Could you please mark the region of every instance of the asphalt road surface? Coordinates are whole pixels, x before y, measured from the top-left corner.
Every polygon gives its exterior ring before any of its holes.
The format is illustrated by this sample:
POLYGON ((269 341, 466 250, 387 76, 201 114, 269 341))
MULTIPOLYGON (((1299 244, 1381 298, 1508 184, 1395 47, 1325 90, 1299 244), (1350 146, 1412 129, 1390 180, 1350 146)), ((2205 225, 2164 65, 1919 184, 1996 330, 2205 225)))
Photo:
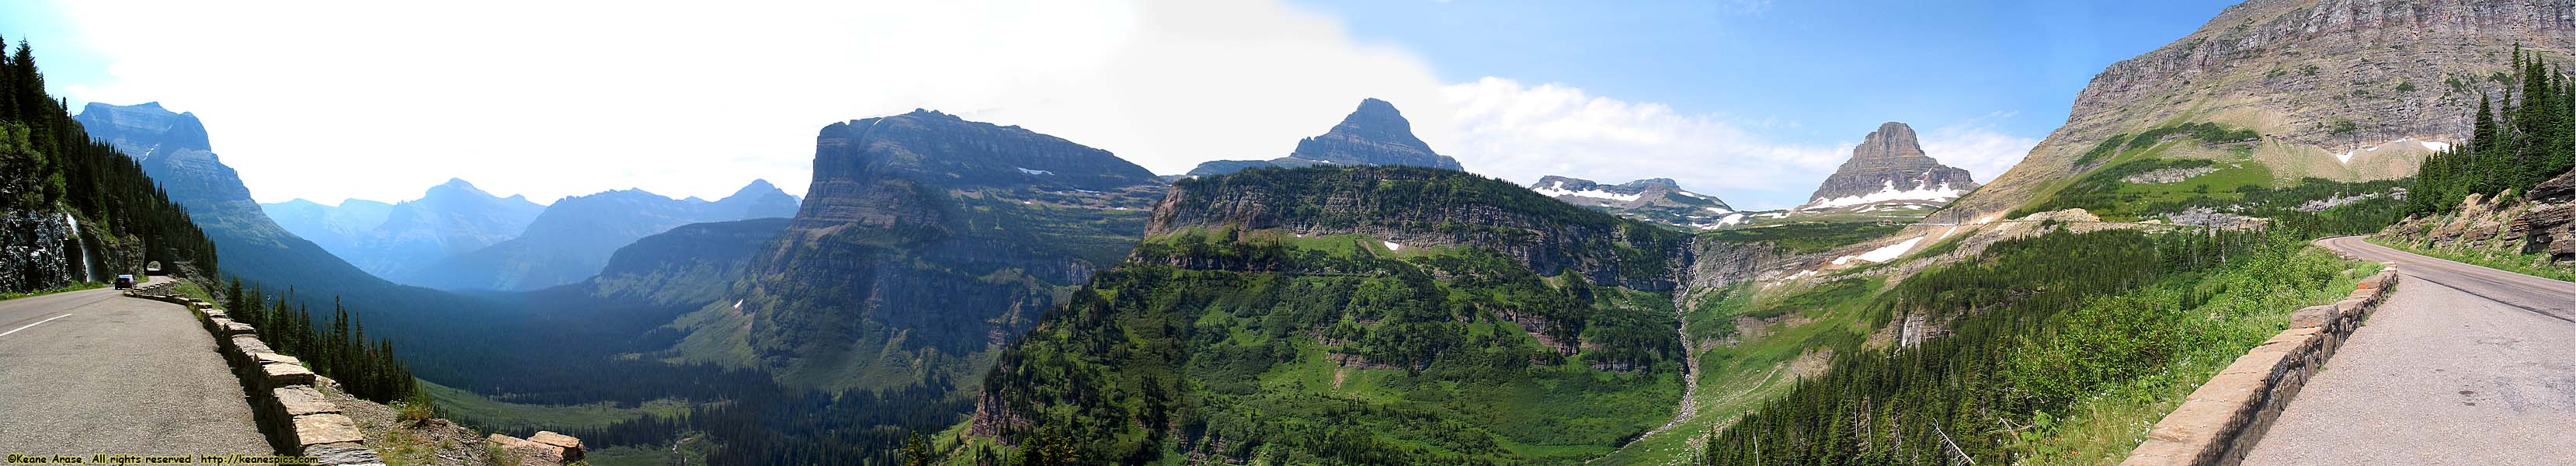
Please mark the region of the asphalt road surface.
POLYGON ((121 296, 114 289, 98 289, 0 301, 0 454, 54 455, 131 454, 141 455, 274 454, 257 427, 244 390, 217 351, 214 340, 181 305, 121 296))
POLYGON ((2405 252, 2363 242, 2358 236, 2318 240, 2317 245, 2374 261, 2395 262, 2402 277, 2395 293, 2344 345, 2317 376, 2308 382, 2245 460, 2246 465, 2402 464, 2407 465, 2576 465, 2576 383, 2576 284, 2499 271, 2405 252))

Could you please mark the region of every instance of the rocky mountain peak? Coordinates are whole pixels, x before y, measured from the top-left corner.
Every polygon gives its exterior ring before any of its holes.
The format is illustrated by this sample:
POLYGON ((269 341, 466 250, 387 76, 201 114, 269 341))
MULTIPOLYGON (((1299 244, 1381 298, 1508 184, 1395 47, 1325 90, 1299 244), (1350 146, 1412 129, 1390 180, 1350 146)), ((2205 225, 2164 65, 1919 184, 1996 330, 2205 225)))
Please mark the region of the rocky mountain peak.
MULTIPOLYGON (((1371 98, 1365 100, 1341 122, 1322 135, 1301 140, 1288 158, 1304 161, 1352 165, 1407 165, 1459 170, 1462 166, 1453 158, 1437 154, 1411 132, 1410 124, 1392 104, 1382 100, 1371 98)), ((1294 161, 1283 163, 1273 160, 1282 165, 1292 165, 1294 161)))
POLYGON ((1862 143, 1856 147, 1850 164, 1868 160, 1899 159, 1919 157, 1926 157, 1917 140, 1917 135, 1907 124, 1899 122, 1886 122, 1867 135, 1862 143))
POLYGON ((470 196, 478 198, 498 198, 460 178, 452 178, 445 182, 427 189, 424 193, 423 200, 435 197, 441 198, 453 196, 470 196))
POLYGON ((1940 164, 1921 149, 1915 132, 1905 123, 1887 121, 1865 137, 1864 142, 1854 148, 1852 156, 1811 195, 1809 202, 1796 208, 1792 212, 1910 210, 1923 210, 1927 213, 1978 187, 1968 171, 1940 164))
POLYGON ((1302 139, 1289 156, 1268 160, 1216 160, 1203 163, 1186 173, 1192 177, 1221 175, 1251 168, 1282 167, 1292 168, 1321 165, 1399 165, 1464 170, 1454 158, 1438 154, 1412 133, 1410 124, 1390 102, 1368 97, 1342 121, 1321 135, 1302 139))

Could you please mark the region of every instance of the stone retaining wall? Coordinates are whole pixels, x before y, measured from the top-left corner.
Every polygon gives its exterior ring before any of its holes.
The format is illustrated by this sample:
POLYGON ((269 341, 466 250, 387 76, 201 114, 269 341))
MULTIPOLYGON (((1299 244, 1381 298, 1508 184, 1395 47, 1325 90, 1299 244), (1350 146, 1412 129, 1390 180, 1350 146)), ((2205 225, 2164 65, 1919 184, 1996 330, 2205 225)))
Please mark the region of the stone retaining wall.
POLYGON ((2302 308, 2291 315, 2291 327, 2248 352, 2189 395, 2185 402, 2153 427, 2148 438, 2120 464, 2127 466, 2231 466, 2239 463, 2303 386, 2392 291, 2398 281, 2395 264, 2388 262, 2378 274, 2363 280, 2347 298, 2332 304, 2302 308))
POLYGON ((363 444, 364 436, 359 428, 313 386, 318 377, 294 357, 278 353, 259 339, 251 326, 233 321, 224 310, 216 308, 215 304, 171 293, 175 279, 129 289, 123 295, 180 304, 194 311, 204 328, 214 336, 220 351, 240 379, 250 396, 258 423, 279 453, 317 457, 319 465, 384 465, 380 456, 363 444))

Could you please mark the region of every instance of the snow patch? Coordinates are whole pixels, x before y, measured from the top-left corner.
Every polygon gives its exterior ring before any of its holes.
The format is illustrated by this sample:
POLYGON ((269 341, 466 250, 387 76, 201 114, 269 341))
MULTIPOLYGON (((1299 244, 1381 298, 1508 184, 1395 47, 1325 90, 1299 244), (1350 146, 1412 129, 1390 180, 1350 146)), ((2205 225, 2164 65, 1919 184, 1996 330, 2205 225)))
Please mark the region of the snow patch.
POLYGON ((1892 179, 1884 182, 1882 190, 1866 194, 1827 199, 1815 199, 1808 205, 1795 209, 1800 211, 1828 209, 1899 200, 1914 200, 1933 201, 1946 203, 1964 194, 1965 190, 1953 188, 1946 182, 1937 187, 1925 186, 1919 182, 1915 189, 1900 190, 1895 187, 1892 179))
POLYGON ((1391 251, 1399 251, 1404 247, 1401 245, 1391 241, 1381 241, 1384 247, 1391 251))
POLYGON ((2433 151, 2447 151, 2452 147, 2451 144, 2445 142, 2431 141, 2419 141, 2419 144, 2426 149, 2433 151))
POLYGON ((1570 196, 1604 199, 1626 202, 1635 201, 1641 198, 1642 194, 1619 194, 1595 189, 1578 191, 1566 190, 1562 181, 1558 181, 1549 186, 1534 188, 1534 191, 1553 197, 1570 196))
MULTIPOLYGON (((1893 245, 1883 247, 1852 257, 1858 259, 1876 263, 1882 263, 1896 258, 1909 251, 1927 237, 1919 236, 1893 245)), ((1842 263, 1838 258, 1837 263, 1842 263)))
POLYGON ((1032 175, 1053 175, 1052 171, 1042 170, 1035 170, 1018 167, 1013 167, 1017 170, 1025 174, 1032 175))
POLYGON ((1696 229, 1704 230, 1715 229, 1743 223, 1746 215, 1739 213, 1731 213, 1712 223, 1693 224, 1696 229))
POLYGON ((741 309, 744 302, 743 300, 737 300, 737 302, 733 303, 732 308, 736 310, 741 309))

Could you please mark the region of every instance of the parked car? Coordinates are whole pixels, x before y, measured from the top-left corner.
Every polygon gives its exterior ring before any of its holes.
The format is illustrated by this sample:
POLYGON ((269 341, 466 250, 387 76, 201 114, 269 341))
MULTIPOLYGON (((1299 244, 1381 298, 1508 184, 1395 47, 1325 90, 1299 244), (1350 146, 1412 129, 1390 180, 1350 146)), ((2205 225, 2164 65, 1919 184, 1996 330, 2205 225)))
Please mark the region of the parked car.
POLYGON ((134 288, 136 282, 133 275, 118 275, 114 282, 115 289, 129 289, 134 288))

